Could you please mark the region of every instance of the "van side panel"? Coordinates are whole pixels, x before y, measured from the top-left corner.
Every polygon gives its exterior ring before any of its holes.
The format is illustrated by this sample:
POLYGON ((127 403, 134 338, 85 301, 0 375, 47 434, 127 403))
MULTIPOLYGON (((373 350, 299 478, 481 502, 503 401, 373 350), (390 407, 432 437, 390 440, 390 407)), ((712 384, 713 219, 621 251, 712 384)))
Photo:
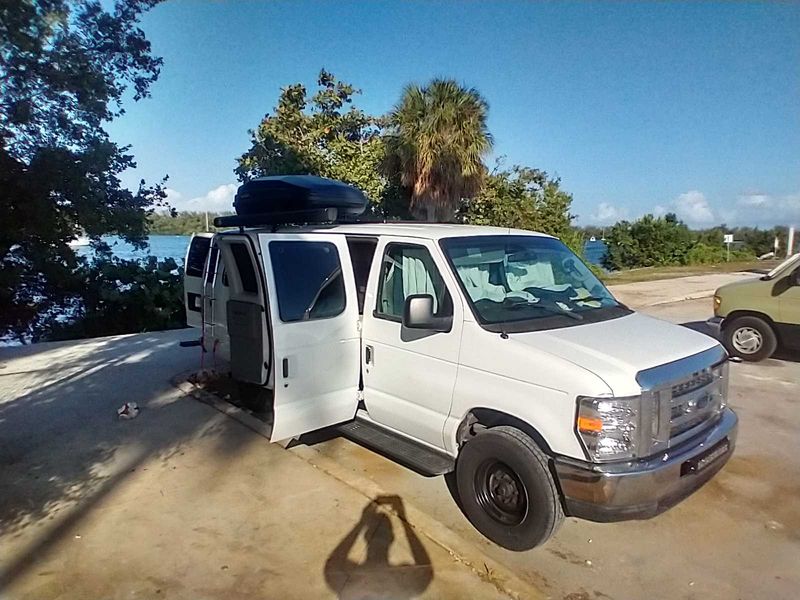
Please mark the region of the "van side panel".
POLYGON ((527 423, 539 433, 554 453, 581 459, 586 459, 574 430, 577 394, 611 394, 610 388, 594 374, 543 351, 537 355, 532 355, 531 348, 513 341, 513 335, 506 339, 484 330, 474 320, 465 320, 463 332, 461 352, 452 408, 444 428, 444 436, 447 452, 457 454, 458 444, 456 437, 458 426, 473 408, 488 408, 511 415, 527 423))

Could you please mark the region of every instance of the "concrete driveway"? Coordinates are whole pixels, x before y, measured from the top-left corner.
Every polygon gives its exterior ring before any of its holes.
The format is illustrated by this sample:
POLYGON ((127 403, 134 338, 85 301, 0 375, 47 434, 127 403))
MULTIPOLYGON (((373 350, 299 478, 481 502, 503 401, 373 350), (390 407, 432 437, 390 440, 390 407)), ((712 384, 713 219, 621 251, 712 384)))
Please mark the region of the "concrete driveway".
MULTIPOLYGON (((651 521, 598 525, 569 518, 547 546, 525 553, 508 552, 483 539, 457 510, 441 478, 424 478, 344 439, 317 435, 286 451, 209 406, 184 395, 170 383, 174 374, 199 368, 197 349, 179 349, 176 342, 196 335, 189 330, 0 350, 0 598, 412 598, 492 598, 549 596, 566 600, 648 598, 796 598, 800 583, 800 439, 800 364, 797 357, 732 365, 731 403, 741 418, 739 444, 733 459, 713 481, 685 502, 651 521), (115 409, 129 399, 138 402, 143 411, 135 421, 117 421, 115 409)), ((711 310, 708 299, 651 305, 645 312, 699 329, 711 310)))
POLYGON ((488 569, 493 560, 467 559, 411 525, 401 496, 360 491, 266 440, 238 422, 179 391, 170 381, 179 372, 198 368, 199 349, 178 349, 178 340, 195 337, 194 331, 179 331, 0 349, 0 599, 186 598, 462 598, 466 588, 472 597, 492 599, 534 594, 523 582, 513 586, 513 575, 501 578, 502 568, 488 569), (115 409, 126 401, 137 401, 142 411, 135 420, 119 421, 115 409))
MULTIPOLYGON (((542 548, 520 554, 501 549, 480 536, 456 508, 442 478, 424 478, 346 440, 337 437, 317 444, 312 447, 420 508, 526 580, 535 584, 549 597, 568 600, 621 599, 686 599, 721 600, 759 598, 795 600, 800 588, 800 408, 800 357, 788 357, 755 364, 731 364, 731 404, 741 418, 737 450, 729 463, 708 485, 679 505, 652 520, 611 524, 597 524, 570 518, 551 541, 542 548)), ((705 298, 645 307, 642 312, 702 330, 712 303, 705 298)))

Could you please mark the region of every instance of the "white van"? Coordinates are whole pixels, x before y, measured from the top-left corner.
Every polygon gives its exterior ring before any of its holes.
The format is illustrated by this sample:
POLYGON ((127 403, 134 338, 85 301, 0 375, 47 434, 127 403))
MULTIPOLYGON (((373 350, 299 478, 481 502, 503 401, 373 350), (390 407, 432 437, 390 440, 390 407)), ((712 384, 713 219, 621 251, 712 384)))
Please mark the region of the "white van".
POLYGON ((649 518, 676 504, 708 481, 730 458, 737 434, 737 416, 727 407, 728 365, 726 351, 711 337, 637 313, 618 302, 578 257, 556 238, 527 231, 457 225, 368 223, 294 227, 276 226, 193 236, 186 260, 185 290, 188 324, 202 329, 203 348, 237 380, 271 390, 272 441, 282 441, 338 423, 343 434, 427 475, 446 474, 464 513, 484 536, 511 550, 526 550, 547 541, 566 515, 601 521, 649 518))

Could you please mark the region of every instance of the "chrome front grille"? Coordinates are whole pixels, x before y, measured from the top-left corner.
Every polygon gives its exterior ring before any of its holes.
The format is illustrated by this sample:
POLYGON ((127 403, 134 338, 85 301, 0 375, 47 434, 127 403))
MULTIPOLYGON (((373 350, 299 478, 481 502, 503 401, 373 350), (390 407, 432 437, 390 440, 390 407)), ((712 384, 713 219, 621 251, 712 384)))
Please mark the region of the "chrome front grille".
POLYGON ((688 437, 687 434, 699 428, 719 413, 726 400, 727 388, 728 363, 724 362, 693 374, 689 377, 672 385, 669 391, 669 440, 671 441, 688 437))
POLYGON ((720 414, 727 400, 728 373, 727 355, 721 346, 715 346, 709 350, 669 363, 641 371, 637 375, 637 381, 642 387, 642 397, 639 445, 643 456, 666 451, 701 432, 720 414))
POLYGON ((713 383, 688 393, 677 396, 673 395, 671 400, 670 425, 670 438, 674 438, 704 422, 717 413, 719 407, 714 401, 714 387, 713 383))

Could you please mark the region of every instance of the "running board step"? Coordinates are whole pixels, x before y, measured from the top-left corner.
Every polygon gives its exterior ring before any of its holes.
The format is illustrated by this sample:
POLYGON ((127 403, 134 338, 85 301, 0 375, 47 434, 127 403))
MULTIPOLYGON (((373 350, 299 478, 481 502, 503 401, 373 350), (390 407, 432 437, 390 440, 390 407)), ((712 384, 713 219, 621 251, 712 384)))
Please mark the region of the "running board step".
POLYGON ((337 427, 344 437, 387 456, 422 474, 431 476, 440 475, 453 471, 455 462, 453 458, 367 421, 357 419, 337 427))

